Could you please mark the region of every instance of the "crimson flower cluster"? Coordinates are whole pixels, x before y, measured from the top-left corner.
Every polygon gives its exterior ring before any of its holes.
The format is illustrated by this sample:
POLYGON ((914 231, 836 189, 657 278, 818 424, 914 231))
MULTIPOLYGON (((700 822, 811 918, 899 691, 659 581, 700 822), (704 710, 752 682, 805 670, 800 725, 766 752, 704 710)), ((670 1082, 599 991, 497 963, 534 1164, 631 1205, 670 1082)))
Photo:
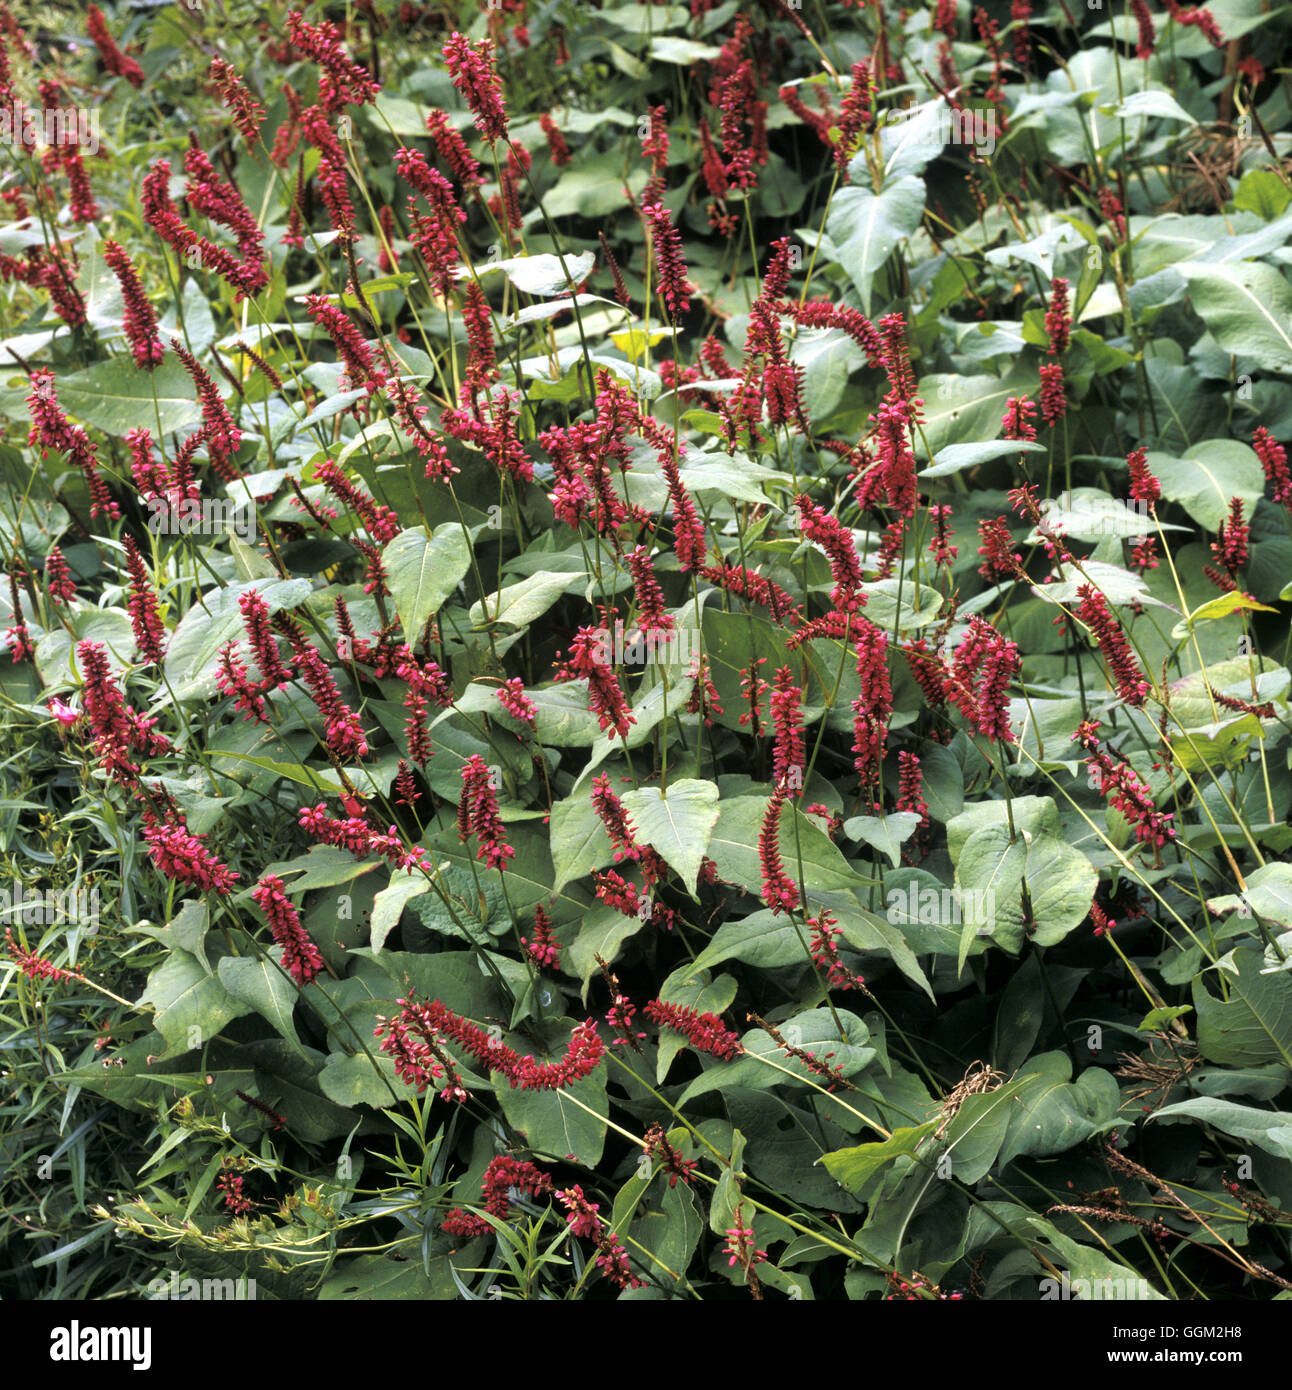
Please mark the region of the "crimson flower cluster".
POLYGON ((465 761, 461 774, 462 786, 458 812, 458 837, 464 841, 475 835, 479 844, 477 858, 485 860, 490 868, 502 869, 515 854, 515 848, 507 844, 490 768, 479 754, 474 754, 465 761))
MULTIPOLYGON (((532 1197, 550 1194, 553 1190, 552 1177, 543 1173, 531 1162, 503 1154, 496 1157, 487 1165, 481 1181, 481 1204, 486 1211, 499 1220, 509 1220, 514 1210, 511 1194, 515 1192, 532 1197)), ((441 1230, 464 1239, 492 1234, 494 1227, 481 1216, 454 1207, 441 1224, 441 1230)))
POLYGON ((1087 769, 1100 795, 1130 823, 1138 841, 1156 851, 1176 836, 1176 831, 1172 825, 1173 813, 1163 813, 1156 808, 1148 787, 1125 760, 1111 754, 1098 740, 1099 721, 1088 720, 1082 722, 1072 736, 1088 753, 1087 769))
POLYGON ((738 1036, 727 1028, 717 1016, 711 1013, 701 1013, 685 1006, 666 1003, 657 999, 647 1003, 643 1010, 644 1016, 661 1027, 680 1034, 697 1050, 723 1060, 732 1060, 742 1054, 744 1049, 738 1036))
POLYGON ((598 1034, 594 1020, 586 1020, 574 1028, 562 1059, 552 1063, 538 1063, 531 1055, 521 1056, 494 1035, 456 1014, 437 1000, 426 1007, 425 1020, 436 1034, 452 1043, 487 1069, 505 1075, 512 1089, 531 1090, 559 1090, 575 1084, 593 1073, 605 1055, 605 1044, 598 1034))
POLYGON ((301 923, 297 909, 287 896, 282 878, 267 874, 262 876, 252 894, 255 901, 265 914, 275 941, 282 948, 282 964, 298 985, 303 987, 311 982, 323 967, 323 958, 301 923))
POLYGON ((1111 612, 1106 597, 1091 585, 1080 585, 1077 592, 1080 603, 1076 611, 1076 618, 1090 628, 1117 687, 1121 699, 1131 706, 1143 706, 1151 687, 1142 672, 1121 626, 1111 612))
POLYGON ((569 648, 566 662, 557 670, 556 679, 562 681, 585 679, 588 685, 589 710, 597 717, 602 732, 612 730, 622 739, 637 720, 612 669, 601 657, 605 629, 585 626, 579 629, 569 648))

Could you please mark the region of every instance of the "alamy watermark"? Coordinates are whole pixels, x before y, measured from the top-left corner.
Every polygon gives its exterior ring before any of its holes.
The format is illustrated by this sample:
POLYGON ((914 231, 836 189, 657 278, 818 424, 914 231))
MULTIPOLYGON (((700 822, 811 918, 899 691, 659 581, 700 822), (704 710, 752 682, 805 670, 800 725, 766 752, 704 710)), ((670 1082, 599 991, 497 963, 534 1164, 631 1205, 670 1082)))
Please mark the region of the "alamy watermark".
POLYGON ((178 502, 155 495, 148 500, 148 529, 155 535, 212 535, 231 532, 250 545, 256 533, 256 515, 254 506, 228 498, 186 498, 178 502))
POLYGON ((88 926, 92 935, 96 931, 99 915, 99 889, 76 888, 33 890, 24 885, 11 882, 0 888, 0 926, 21 924, 25 926, 88 926))
POLYGON ((1039 1281, 1040 1301, 1147 1301, 1155 1298, 1155 1289, 1143 1278, 1071 1278, 1068 1271, 1062 1271, 1059 1280, 1051 1277, 1039 1281))
POLYGON ((979 889, 945 888, 918 884, 912 880, 903 888, 892 888, 886 895, 886 916, 889 923, 958 926, 967 921, 987 926, 995 920, 995 889, 979 889))
MULTIPOLYGON (((994 109, 974 110, 963 107, 954 109, 944 104, 939 106, 936 115, 936 134, 942 145, 973 146, 979 154, 989 156, 996 150, 997 114, 994 109)), ((880 124, 890 127, 917 121, 927 123, 930 118, 927 108, 916 106, 884 111, 880 124)))
POLYGON ((623 622, 617 622, 613 632, 604 628, 598 632, 594 656, 601 664, 609 666, 692 665, 700 659, 702 648, 702 637, 698 630, 683 628, 645 631, 635 628, 627 628, 623 622))
POLYGON ((147 1297, 154 1301, 244 1301, 257 1299, 256 1280, 241 1276, 235 1279, 181 1277, 178 1271, 172 1271, 168 1279, 160 1277, 150 1280, 147 1286, 147 1297))
POLYGON ((100 149, 98 108, 69 107, 33 108, 16 98, 7 105, 0 107, 0 143, 31 150, 39 146, 50 147, 77 146, 93 157, 100 149))

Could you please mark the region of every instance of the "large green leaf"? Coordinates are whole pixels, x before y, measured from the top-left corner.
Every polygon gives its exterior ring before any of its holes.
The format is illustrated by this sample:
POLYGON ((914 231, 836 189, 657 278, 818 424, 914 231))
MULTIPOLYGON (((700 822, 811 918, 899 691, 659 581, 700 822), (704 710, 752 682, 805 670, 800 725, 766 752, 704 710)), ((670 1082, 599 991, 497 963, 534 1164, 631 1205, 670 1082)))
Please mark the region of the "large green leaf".
POLYGON ((1082 923, 1088 914, 1099 876, 1082 851, 1057 836, 1018 832, 1012 840, 1007 826, 988 826, 971 834, 957 861, 956 884, 963 891, 965 904, 960 953, 961 968, 976 936, 988 935, 1004 949, 1017 953, 1027 938, 1042 946, 1056 944, 1082 923))
POLYGON ((163 1056, 170 1057, 201 1048, 210 1042, 228 1022, 251 1011, 251 1006, 234 997, 214 974, 193 956, 173 947, 166 960, 151 972, 144 991, 137 1002, 140 1006, 151 1005, 156 1011, 155 1026, 168 1043, 163 1056))
POLYGON ((623 792, 622 802, 634 828, 637 841, 656 850, 679 875, 693 897, 701 863, 705 857, 711 833, 719 817, 718 787, 711 781, 682 779, 670 783, 664 792, 654 786, 623 792))
POLYGON ((827 232, 836 248, 839 262, 847 272, 859 296, 863 313, 870 311, 875 276, 898 244, 915 233, 923 217, 926 193, 923 179, 908 175, 890 181, 879 195, 861 187, 847 186, 834 195, 827 224, 827 232))
POLYGON ((1155 1121, 1175 1116, 1200 1120, 1219 1130, 1244 1142, 1253 1144, 1280 1159, 1292 1161, 1292 1113, 1259 1109, 1212 1097, 1194 1097, 1160 1108, 1150 1118, 1155 1121))
POLYGON ((490 595, 486 600, 473 604, 468 615, 473 625, 480 626, 490 622, 503 622, 515 627, 524 627, 546 612, 574 582, 580 580, 583 576, 547 571, 538 571, 517 583, 490 595))
MULTIPOLYGON (((167 681, 179 700, 207 700, 218 694, 215 678, 219 649, 229 641, 241 641, 245 653, 245 630, 238 602, 243 593, 257 590, 271 613, 299 606, 310 596, 312 584, 306 579, 240 581, 209 591, 188 610, 168 645, 164 667, 167 681)), ((253 658, 249 658, 253 676, 257 675, 253 658)))
MULTIPOLYGON (((708 852, 715 863, 719 877, 760 896, 763 879, 757 844, 770 799, 759 796, 738 796, 720 802, 720 815, 710 838, 708 852)), ((805 891, 832 891, 866 886, 870 881, 851 868, 837 847, 821 829, 795 807, 787 804, 781 811, 779 843, 787 874, 797 877, 801 855, 805 891)))
POLYGON ((249 957, 224 957, 218 962, 217 973, 220 982, 231 997, 245 1004, 263 1017, 293 1046, 302 1051, 292 1017, 297 995, 292 983, 273 962, 281 962, 282 952, 281 947, 274 947, 268 954, 272 959, 249 957))
POLYGON ((1178 457, 1152 452, 1148 456, 1148 466, 1159 479, 1164 499, 1180 504, 1198 523, 1214 532, 1228 513, 1230 500, 1235 497, 1243 499, 1245 517, 1250 517, 1257 501, 1264 495, 1265 481, 1260 461, 1251 447, 1237 440, 1209 440, 1192 446, 1178 457))
POLYGON ((1020 1069, 1025 1073, 1016 1094, 1018 1104, 1011 1108, 1006 1135, 998 1157, 1002 1167, 1018 1156, 1048 1157, 1065 1151, 1116 1125, 1122 1096, 1115 1076, 1098 1067, 1087 1068, 1071 1083, 1072 1062, 1066 1053, 1050 1052, 1031 1057, 1020 1069))
POLYGON ((1226 972, 1224 979, 1229 993, 1228 1003, 1214 997, 1207 989, 1201 977, 1195 977, 1192 988, 1193 1002, 1198 1017, 1198 1046, 1206 1060, 1224 1065, 1251 1066, 1277 1061, 1292 1067, 1292 976, 1286 973, 1263 974, 1264 954, 1252 948, 1235 949, 1232 958, 1235 973, 1226 972))
POLYGON ((558 890, 571 881, 611 864, 614 859, 614 847, 593 804, 591 795, 584 793, 553 803, 550 820, 551 850, 555 874, 554 888, 558 890))
POLYGON ((899 1157, 913 1155, 925 1139, 937 1129, 938 1121, 931 1121, 922 1125, 899 1128, 886 1140, 846 1148, 827 1155, 822 1161, 829 1172, 845 1189, 854 1194, 860 1194, 877 1174, 899 1157))
POLYGON ((1176 269, 1188 279, 1192 305, 1222 349, 1238 358, 1241 364, 1292 374, 1292 290, 1285 276, 1272 266, 1258 261, 1236 264, 1200 264, 1195 261, 1179 264, 1176 269))
POLYGON ((471 557, 470 544, 461 524, 446 521, 429 534, 424 526, 403 531, 387 544, 382 557, 391 593, 407 642, 417 642, 425 623, 456 588, 470 567, 471 557))
POLYGON ((174 356, 168 354, 162 365, 151 372, 141 372, 126 355, 117 355, 84 371, 60 377, 57 386, 59 402, 68 413, 118 439, 136 426, 167 434, 185 429, 202 418, 192 379, 174 356))
POLYGON ((383 1254, 367 1254, 339 1261, 336 1270, 320 1287, 316 1298, 325 1301, 451 1301, 458 1297, 457 1286, 453 1278, 452 1263, 448 1254, 430 1257, 428 1274, 420 1257, 395 1259, 383 1254))

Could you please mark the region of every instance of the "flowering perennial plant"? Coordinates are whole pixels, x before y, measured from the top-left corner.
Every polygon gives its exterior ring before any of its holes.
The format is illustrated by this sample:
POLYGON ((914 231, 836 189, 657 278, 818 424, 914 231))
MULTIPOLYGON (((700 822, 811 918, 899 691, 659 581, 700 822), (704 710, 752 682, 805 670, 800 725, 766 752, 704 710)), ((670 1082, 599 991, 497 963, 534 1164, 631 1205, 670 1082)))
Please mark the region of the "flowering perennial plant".
POLYGON ((2 695, 0 834, 7 1119, 0 1297, 134 1298, 178 1250, 287 1298, 1035 1300, 1056 1271, 1110 1265, 1168 1299, 1274 1297, 1287 1289, 1286 1191, 1256 1136, 1292 1109, 1288 883, 1292 505, 1288 182, 1280 14, 1144 0, 1107 25, 1029 0, 930 4, 335 4, 62 6, 57 36, 0 0, 0 110, 31 115, 0 148, 2 695))

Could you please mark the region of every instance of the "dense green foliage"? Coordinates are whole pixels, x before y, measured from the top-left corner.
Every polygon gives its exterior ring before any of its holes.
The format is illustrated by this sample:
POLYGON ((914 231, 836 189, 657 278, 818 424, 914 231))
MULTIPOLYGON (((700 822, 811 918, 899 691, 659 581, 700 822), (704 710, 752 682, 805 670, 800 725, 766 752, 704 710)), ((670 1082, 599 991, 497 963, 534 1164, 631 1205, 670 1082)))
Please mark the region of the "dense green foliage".
POLYGON ((263 1298, 1051 1299, 1094 1284, 1117 1297, 1270 1299, 1292 1290, 1292 845, 1288 644, 1292 565, 1292 201, 1285 13, 1245 0, 1210 5, 852 5, 834 0, 675 5, 519 0, 490 5, 201 3, 93 8, 10 2, 0 24, 7 146, 0 158, 0 546, 4 564, 0 828, 9 933, 0 966, 0 1292, 25 1299, 138 1295, 155 1279, 250 1280, 263 1298), (21 98, 50 138, 29 145, 8 116, 21 98))

